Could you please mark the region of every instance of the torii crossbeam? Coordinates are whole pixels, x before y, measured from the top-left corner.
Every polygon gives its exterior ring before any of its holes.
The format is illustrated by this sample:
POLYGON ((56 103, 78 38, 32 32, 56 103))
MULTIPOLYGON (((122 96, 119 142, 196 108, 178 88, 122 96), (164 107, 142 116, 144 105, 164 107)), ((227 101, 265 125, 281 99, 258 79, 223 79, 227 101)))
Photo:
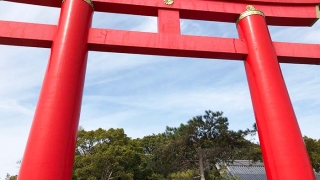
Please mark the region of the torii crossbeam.
POLYGON ((84 81, 88 51, 97 51, 187 57, 240 60, 244 62, 255 114, 260 142, 268 180, 315 180, 314 174, 281 72, 279 63, 287 63, 320 65, 320 44, 309 44, 272 42, 267 25, 294 26, 312 26, 319 17, 319 0, 176 0, 62 0, 9 0, 13 2, 55 7, 61 7, 60 19, 57 25, 50 25, 4 21, 0 21, 0 44, 9 45, 51 48, 51 53, 42 88, 19 174, 19 180, 67 180, 71 178, 84 81), (91 28, 92 15, 94 11, 141 15, 158 17, 158 33, 152 33, 105 29, 91 28), (230 38, 189 36, 180 34, 180 18, 189 19, 228 22, 233 22, 237 26, 240 39, 230 38))

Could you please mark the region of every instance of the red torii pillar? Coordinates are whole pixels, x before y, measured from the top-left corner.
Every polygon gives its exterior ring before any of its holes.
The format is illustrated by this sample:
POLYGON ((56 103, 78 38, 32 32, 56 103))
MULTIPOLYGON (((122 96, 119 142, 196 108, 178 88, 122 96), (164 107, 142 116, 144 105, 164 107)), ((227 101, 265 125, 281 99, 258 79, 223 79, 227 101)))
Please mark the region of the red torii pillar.
POLYGON ((88 35, 91 25, 93 10, 93 6, 90 1, 72 0, 65 0, 62 5, 60 17, 58 25, 57 33, 53 42, 51 53, 42 88, 35 114, 19 173, 18 178, 20 180, 70 180, 72 175, 72 171, 78 126, 80 114, 88 51, 87 42, 88 35))
POLYGON ((248 48, 248 55, 245 61, 245 67, 254 109, 263 158, 268 179, 269 180, 314 180, 315 177, 299 127, 286 87, 277 58, 264 16, 263 12, 257 10, 252 6, 247 6, 247 11, 241 14, 238 20, 237 25, 240 38, 245 40, 248 48))

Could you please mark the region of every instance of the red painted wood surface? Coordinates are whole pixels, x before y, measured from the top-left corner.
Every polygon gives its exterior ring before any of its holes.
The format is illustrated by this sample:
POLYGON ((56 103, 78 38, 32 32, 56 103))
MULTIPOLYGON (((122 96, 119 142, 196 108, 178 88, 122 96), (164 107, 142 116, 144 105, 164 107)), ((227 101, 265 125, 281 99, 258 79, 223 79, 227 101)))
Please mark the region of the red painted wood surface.
POLYGON ((29 23, 12 22, 8 21, 1 21, 0 19, 0 44, 9 45, 23 46, 38 47, 50 48, 52 44, 53 39, 57 29, 56 26, 52 25, 48 25, 29 23))
MULTIPOLYGON (((140 54, 155 55, 172 56, 219 59, 223 59, 244 60, 248 53, 247 48, 244 42, 238 39, 182 35, 176 34, 164 34, 140 32, 103 29, 91 28, 89 34, 88 42, 89 50, 95 51, 112 52, 140 54)), ((5 27, 0 29, 0 44, 11 45, 37 47, 42 47, 47 48, 51 46, 57 27, 53 25, 36 24, 28 23, 16 22, 0 21, 0 27, 5 27)), ((294 43, 274 42, 275 49, 280 63, 311 64, 317 65, 320 64, 320 45, 316 44, 304 44, 294 43)))
POLYGON ((279 62, 282 63, 304 64, 307 64, 320 65, 320 58, 319 60, 320 54, 320 45, 318 44, 311 44, 293 43, 277 42, 273 42, 279 62))
MULTIPOLYGON (((159 8, 175 9, 180 11, 180 18, 185 19, 204 20, 213 21, 230 22, 234 23, 239 15, 248 4, 246 3, 235 2, 217 1, 193 0, 176 0, 174 4, 169 6, 163 3, 163 0, 93 0, 96 11, 107 12, 130 14, 150 16, 156 16, 157 10, 159 8)), ((264 12, 266 16, 267 22, 270 25, 295 26, 310 26, 318 19, 316 11, 315 5, 294 6, 280 5, 274 5, 252 4, 258 9, 264 12)))
MULTIPOLYGON (((223 2, 236 2, 248 4, 248 3, 261 4, 271 4, 290 5, 315 5, 320 4, 320 0, 226 0, 223 2)), ((45 0, 47 1, 39 0, 9 0, 7 1, 22 3, 38 5, 56 7, 60 7, 61 5, 61 0, 45 0)), ((206 0, 208 1, 217 2, 221 2, 221 0, 220 1, 214 0, 206 0)), ((194 1, 199 1, 197 0, 191 0, 194 1)))
POLYGON ((267 25, 263 16, 259 15, 252 15, 246 17, 240 21, 237 27, 238 29, 240 38, 245 39, 248 49, 248 55, 245 61, 245 66, 255 113, 257 126, 264 163, 268 180, 316 180, 299 127, 290 99, 281 71, 277 58, 277 55, 273 45, 267 25))
MULTIPOLYGON (((247 2, 255 2, 267 4, 271 3, 280 4, 320 4, 320 0, 234 0, 232 1, 247 2)), ((233 0, 228 0, 231 1, 233 0)))
POLYGON ((179 11, 176 10, 160 9, 158 11, 158 33, 165 34, 180 34, 180 18, 179 11))
MULTIPOLYGON (((87 46, 87 39, 92 18, 92 8, 88 3, 78 0, 66 0, 62 5, 58 27, 48 26, 42 29, 44 33, 38 32, 40 37, 53 38, 51 53, 37 106, 29 136, 18 177, 19 180, 70 180, 71 178, 80 113, 86 67, 88 49, 87 46), (52 32, 54 28, 55 31, 54 36, 46 31, 52 32)), ((33 25, 26 32, 11 34, 26 37, 32 36, 35 32, 32 31, 33 25)), ((12 30, 17 31, 11 26, 12 30)))
MULTIPOLYGON (((169 6, 169 5, 164 4, 163 0, 93 0, 95 7, 95 11, 130 14, 149 16, 158 16, 158 8, 167 9, 178 10, 182 19, 206 20, 211 21, 230 22, 234 23, 240 13, 242 13, 248 3, 247 1, 241 1, 237 2, 231 1, 221 1, 199 0, 175 0, 174 4, 169 6)), ((317 14, 315 5, 320 4, 320 0, 319 3, 308 3, 297 5, 267 4, 269 3, 254 3, 250 2, 250 4, 255 6, 257 9, 261 10, 265 13, 268 25, 295 26, 311 26, 319 18, 317 14)), ((60 7, 61 0, 57 1, 50 0, 46 1, 40 0, 11 0, 9 1, 40 5, 60 7)))
POLYGON ((147 33, 127 31, 120 31, 100 29, 91 29, 89 39, 88 41, 90 50, 98 51, 121 52, 137 54, 162 55, 167 56, 196 57, 208 58, 213 57, 220 59, 243 59, 246 55, 246 48, 241 40, 222 38, 213 38, 194 36, 184 36, 172 34, 167 34, 147 33))

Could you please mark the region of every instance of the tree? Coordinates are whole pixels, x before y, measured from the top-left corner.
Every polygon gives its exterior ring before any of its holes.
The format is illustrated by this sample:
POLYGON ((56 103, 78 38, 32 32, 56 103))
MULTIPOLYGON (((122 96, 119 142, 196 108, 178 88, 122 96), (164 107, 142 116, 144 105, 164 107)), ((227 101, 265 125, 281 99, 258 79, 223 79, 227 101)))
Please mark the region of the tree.
POLYGON ((187 151, 185 150, 185 146, 179 142, 173 139, 165 133, 155 135, 155 134, 150 136, 146 136, 140 140, 145 154, 148 161, 148 166, 152 169, 153 175, 153 179, 159 175, 161 175, 158 179, 162 179, 162 177, 168 179, 170 174, 180 172, 182 173, 188 170, 192 167, 192 163, 189 162, 186 155, 187 151))
POLYGON ((229 122, 227 118, 222 116, 224 114, 221 112, 213 112, 209 110, 205 111, 205 115, 199 116, 194 117, 185 124, 181 124, 178 128, 167 127, 165 134, 171 137, 179 147, 177 147, 185 156, 189 161, 193 162, 198 165, 201 180, 205 180, 206 172, 208 177, 208 172, 213 168, 216 163, 223 162, 227 163, 233 161, 235 157, 240 156, 244 148, 248 148, 250 144, 245 138, 245 136, 255 133, 255 130, 251 130, 249 129, 245 130, 233 131, 228 129, 229 122))
POLYGON ((73 172, 73 180, 109 180, 114 179, 129 180, 133 179, 146 180, 187 180, 192 179, 197 180, 212 179, 219 180, 227 178, 230 179, 227 174, 222 174, 214 167, 219 162, 228 163, 235 159, 250 158, 256 153, 258 158, 261 153, 259 146, 252 143, 243 137, 255 133, 255 130, 245 130, 233 131, 228 129, 229 124, 227 118, 223 116, 223 112, 214 112, 210 111, 205 111, 205 115, 193 117, 185 124, 181 124, 178 128, 166 127, 165 133, 147 136, 141 139, 131 139, 125 134, 123 129, 113 129, 105 130, 100 128, 93 131, 86 131, 82 128, 79 129, 78 134, 75 160, 73 172))
POLYGON ((5 180, 17 180, 17 175, 11 176, 11 175, 7 173, 5 180))
POLYGON ((177 180, 175 179, 182 180, 194 180, 198 173, 198 172, 194 170, 190 170, 190 169, 184 172, 179 172, 173 173, 168 176, 170 178, 168 179, 177 180))
POLYGON ((312 165, 315 170, 315 171, 320 172, 320 139, 318 140, 310 138, 306 136, 303 136, 304 140, 311 162, 312 165))
POLYGON ((151 171, 148 169, 144 154, 139 141, 132 140, 124 133, 123 129, 110 129, 107 131, 100 128, 93 131, 86 131, 83 129, 79 129, 78 134, 76 152, 73 175, 73 179, 78 180, 98 180, 123 179, 128 180, 139 179, 143 179, 147 176, 151 175, 151 171))
MULTIPOLYGON (((18 176, 19 175, 10 175, 8 172, 5 179, 6 180, 17 180, 18 176)), ((17 168, 20 168, 21 160, 20 158, 16 163, 18 166, 17 168)))

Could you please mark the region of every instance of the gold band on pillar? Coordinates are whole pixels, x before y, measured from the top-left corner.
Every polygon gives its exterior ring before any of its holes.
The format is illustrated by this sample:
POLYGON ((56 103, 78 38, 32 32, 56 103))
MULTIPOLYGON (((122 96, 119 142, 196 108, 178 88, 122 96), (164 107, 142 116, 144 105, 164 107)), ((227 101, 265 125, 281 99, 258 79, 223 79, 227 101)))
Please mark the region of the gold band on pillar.
POLYGON ((164 0, 164 3, 167 5, 173 5, 174 1, 175 0, 164 0))
POLYGON ((90 0, 82 0, 85 2, 89 4, 92 8, 94 11, 94 6, 92 1, 90 0))
POLYGON ((254 8, 255 7, 251 5, 247 5, 249 6, 246 6, 246 11, 242 13, 241 13, 236 22, 236 24, 238 24, 240 20, 241 20, 246 17, 252 15, 259 15, 265 17, 264 13, 261 11, 254 8))
MULTIPOLYGON (((90 0, 82 0, 85 2, 89 4, 92 8, 94 11, 94 6, 92 1, 90 0)), ((67 0, 62 0, 62 3, 66 1, 67 0)))

